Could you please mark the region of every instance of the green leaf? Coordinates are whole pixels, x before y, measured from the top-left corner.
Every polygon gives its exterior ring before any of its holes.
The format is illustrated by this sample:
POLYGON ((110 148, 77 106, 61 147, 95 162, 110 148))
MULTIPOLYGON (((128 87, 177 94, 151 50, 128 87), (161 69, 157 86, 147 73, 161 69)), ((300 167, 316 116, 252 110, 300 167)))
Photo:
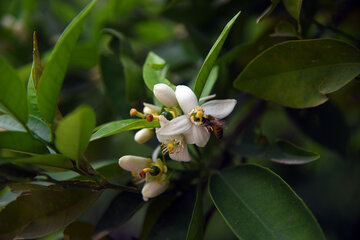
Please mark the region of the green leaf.
POLYGON ((83 222, 77 221, 70 224, 70 225, 66 227, 63 233, 64 237, 65 240, 87 240, 91 239, 94 229, 95 228, 93 224, 87 222, 83 222))
POLYGON ((0 213, 0 239, 27 238, 36 238, 41 237, 65 227, 76 219, 86 210, 91 206, 93 202, 97 199, 101 192, 84 189, 62 189, 57 186, 50 186, 46 189, 36 190, 32 190, 21 195, 17 199, 6 206, 0 213))
POLYGON ((272 3, 271 4, 268 8, 264 10, 264 11, 258 18, 256 22, 257 23, 258 23, 263 20, 263 19, 271 14, 278 4, 279 4, 280 0, 271 0, 272 3))
POLYGON ((300 14, 302 2, 302 0, 283 0, 283 3, 286 9, 292 17, 299 21, 300 14))
POLYGON ((219 172, 211 176, 209 183, 209 192, 214 203, 226 222, 238 238, 245 240, 249 239, 253 240, 262 239, 273 240, 284 239, 301 240, 305 239, 310 240, 326 239, 317 221, 301 199, 296 194, 280 177, 268 169, 254 165, 243 165, 219 172))
POLYGON ((209 96, 217 79, 218 79, 219 71, 219 66, 214 66, 209 75, 207 80, 200 97, 201 98, 209 96))
POLYGON ((70 158, 75 160, 79 160, 85 151, 89 142, 91 134, 95 126, 95 115, 90 107, 82 106, 83 107, 78 107, 75 111, 66 116, 59 124, 56 130, 55 135, 55 144, 57 148, 61 153, 70 158))
POLYGON ((170 81, 165 78, 163 70, 165 70, 164 65, 165 67, 165 61, 160 57, 154 53, 150 51, 147 57, 143 66, 143 74, 144 82, 151 92, 153 92, 153 87, 155 84, 162 83, 166 84, 175 89, 175 87, 170 81))
POLYGON ((95 230, 94 237, 96 239, 100 239, 108 234, 127 220, 142 206, 144 202, 140 194, 133 193, 127 192, 122 192, 116 196, 112 201, 98 222, 95 230))
POLYGON ((321 104, 327 101, 326 94, 336 91, 341 88, 358 75, 360 74, 360 51, 351 45, 342 41, 331 39, 317 39, 315 40, 304 40, 290 41, 278 44, 266 50, 251 61, 234 82, 234 87, 241 90, 244 90, 258 97, 275 102, 279 104, 295 108, 300 108, 313 107, 321 104))
POLYGON ((11 131, 26 131, 23 126, 19 123, 11 116, 7 114, 3 114, 5 115, 0 115, 0 128, 2 128, 11 131))
POLYGON ((46 147, 39 141, 35 139, 30 135, 28 133, 22 132, 4 131, 6 132, 0 132, 0 150, 1 148, 27 153, 35 153, 39 154, 44 153, 48 153, 48 151, 46 147))
POLYGON ((144 119, 125 119, 127 120, 123 120, 111 122, 107 123, 96 128, 96 132, 92 134, 91 138, 91 142, 98 139, 116 134, 122 132, 127 131, 144 128, 156 128, 160 127, 160 125, 158 121, 154 121, 150 122, 144 119))
POLYGON ((194 205, 194 206, 191 219, 189 225, 186 240, 196 240, 203 239, 203 210, 201 185, 199 184, 197 189, 196 198, 194 205))
POLYGON ((298 37, 295 26, 291 23, 287 21, 280 21, 275 27, 275 32, 269 35, 272 37, 298 37))
POLYGON ((125 78, 126 82, 126 95, 127 99, 130 103, 132 102, 136 102, 140 99, 141 95, 143 92, 142 74, 140 66, 137 65, 131 58, 124 56, 123 55, 120 59, 124 69, 125 78))
POLYGON ((287 141, 283 140, 278 140, 272 150, 266 154, 266 158, 267 158, 275 162, 286 164, 303 164, 311 162, 316 160, 319 159, 320 155, 318 154, 299 147, 287 141))
POLYGON ((238 16, 239 16, 240 12, 238 12, 227 24, 224 28, 222 32, 210 50, 199 72, 195 82, 194 88, 194 92, 198 98, 200 97, 207 80, 210 73, 214 65, 223 45, 234 23, 238 16))
MULTIPOLYGON (((155 224, 147 239, 150 240, 166 239, 170 240, 174 240, 193 239, 190 237, 195 237, 201 234, 194 230, 202 224, 199 223, 191 222, 193 218, 194 222, 197 217, 199 209, 194 209, 197 194, 196 187, 194 187, 187 191, 181 196, 174 201, 170 207, 166 209, 155 224), (189 227, 193 228, 190 233, 189 227), (189 226, 190 223, 192 224, 189 226)), ((196 204, 200 204, 199 202, 196 204)))
POLYGON ((15 159, 11 162, 14 163, 27 163, 35 165, 42 167, 43 166, 48 167, 52 167, 71 170, 73 169, 73 163, 67 157, 60 154, 44 154, 42 155, 35 156, 28 158, 15 159))
POLYGON ((60 92, 67 68, 69 62, 71 57, 71 53, 75 46, 80 34, 86 19, 97 0, 94 0, 79 13, 67 27, 60 37, 42 74, 37 88, 38 106, 41 113, 46 121, 52 123, 55 114, 58 97, 60 92))
POLYGON ((0 81, 0 107, 4 108, 7 112, 13 116, 18 122, 24 125, 26 124, 28 117, 28 113, 26 92, 25 88, 19 76, 14 68, 0 55, 0 70, 1 74, 0 81))

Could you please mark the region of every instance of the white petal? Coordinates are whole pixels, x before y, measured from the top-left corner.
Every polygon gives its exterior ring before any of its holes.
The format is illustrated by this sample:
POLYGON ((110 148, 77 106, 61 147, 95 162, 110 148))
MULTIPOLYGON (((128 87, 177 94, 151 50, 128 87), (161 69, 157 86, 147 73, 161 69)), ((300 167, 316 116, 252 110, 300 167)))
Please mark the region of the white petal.
POLYGON ((161 103, 167 107, 174 107, 177 105, 177 101, 174 90, 166 84, 161 83, 159 84, 154 85, 153 91, 155 96, 161 103))
POLYGON ((210 133, 206 131, 206 129, 204 127, 200 126, 194 126, 193 129, 193 135, 195 142, 195 144, 199 147, 204 147, 207 143, 210 137, 210 133))
POLYGON ((191 110, 197 106, 198 106, 198 101, 196 96, 192 90, 188 87, 184 85, 178 85, 175 92, 176 98, 181 108, 185 114, 189 113, 191 110))
POLYGON ((183 151, 178 151, 171 154, 169 154, 170 158, 177 161, 181 161, 186 162, 190 161, 190 156, 189 154, 187 145, 184 145, 184 147, 183 151))
POLYGON ((152 154, 152 161, 155 162, 157 161, 155 160, 157 160, 160 153, 161 149, 160 145, 156 147, 152 154))
POLYGON ((169 182, 166 180, 162 181, 158 181, 154 180, 149 182, 148 183, 147 181, 143 187, 142 192, 142 194, 144 201, 148 201, 149 198, 153 198, 159 195, 165 191, 168 187, 169 186, 169 182))
POLYGON ((185 142, 188 144, 195 144, 195 140, 193 128, 197 126, 193 125, 189 130, 184 133, 183 134, 185 138, 185 142))
POLYGON ((142 157, 130 155, 125 155, 127 156, 124 156, 119 159, 119 163, 120 167, 128 171, 133 172, 139 172, 150 165, 149 159, 142 157))
POLYGON ((146 142, 151 139, 154 134, 154 129, 147 128, 143 128, 145 129, 142 129, 137 132, 134 137, 135 141, 141 144, 146 142))
POLYGON ((177 118, 171 120, 169 123, 164 125, 160 128, 156 129, 156 134, 171 136, 172 135, 179 135, 189 130, 193 124, 191 122, 185 115, 180 115, 182 116, 176 117, 177 118))
POLYGON ((204 110, 204 114, 207 115, 211 115, 215 117, 220 119, 224 118, 230 114, 233 110, 237 102, 235 99, 227 99, 225 100, 213 100, 205 103, 201 106, 204 110))
POLYGON ((169 123, 170 121, 166 119, 163 115, 160 115, 159 118, 159 122, 161 127, 162 127, 169 123))
POLYGON ((151 104, 147 103, 143 103, 144 107, 143 109, 143 113, 148 114, 159 114, 161 111, 161 107, 151 104))
POLYGON ((200 102, 207 101, 216 97, 216 94, 214 94, 204 97, 200 98, 199 101, 200 102))

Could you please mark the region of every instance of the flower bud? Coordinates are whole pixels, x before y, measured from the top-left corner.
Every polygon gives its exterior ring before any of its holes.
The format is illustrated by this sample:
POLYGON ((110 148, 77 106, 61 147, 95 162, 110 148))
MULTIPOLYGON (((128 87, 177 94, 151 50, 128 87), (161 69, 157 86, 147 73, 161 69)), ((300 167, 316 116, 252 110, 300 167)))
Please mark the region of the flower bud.
POLYGON ((142 103, 144 104, 143 113, 146 114, 159 114, 161 111, 161 107, 151 104, 147 103, 142 103))
POLYGON ((159 84, 154 85, 153 91, 155 96, 161 103, 167 107, 175 107, 177 104, 177 102, 174 90, 166 84, 161 83, 159 84))
POLYGON ((154 134, 154 130, 149 128, 144 128, 140 130, 136 133, 134 138, 136 142, 141 144, 146 142, 151 139, 154 134))
POLYGON ((125 155, 127 156, 124 156, 119 159, 119 163, 120 167, 128 171, 133 172, 139 172, 141 171, 145 168, 149 166, 150 166, 151 160, 150 161, 146 158, 137 156, 129 155, 125 155))
MULTIPOLYGON (((166 180, 160 181, 152 180, 154 181, 146 182, 142 190, 142 194, 144 202, 149 200, 149 198, 153 198, 159 195, 165 191, 168 187, 169 186, 169 182, 166 180)), ((165 175, 164 176, 165 178, 165 175)))

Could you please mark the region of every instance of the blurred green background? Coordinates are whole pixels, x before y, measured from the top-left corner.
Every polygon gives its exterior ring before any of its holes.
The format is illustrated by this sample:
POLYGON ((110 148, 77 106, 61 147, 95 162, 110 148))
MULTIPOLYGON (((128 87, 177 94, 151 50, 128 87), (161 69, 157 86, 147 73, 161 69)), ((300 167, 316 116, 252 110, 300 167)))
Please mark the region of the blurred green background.
MULTIPOLYGON (((232 88, 232 83, 245 66, 260 52, 277 43, 296 38, 290 34, 281 36, 280 26, 288 26, 289 32, 297 27, 295 22, 280 3, 272 14, 257 24, 256 20, 271 3, 267 0, 240 1, 234 0, 123 0, 99 0, 86 23, 79 42, 74 51, 59 100, 59 109, 64 116, 81 104, 88 104, 96 111, 97 125, 118 119, 129 118, 128 114, 131 107, 141 109, 143 101, 152 102, 150 92, 142 85, 131 93, 127 92, 121 58, 131 59, 131 66, 136 73, 140 70, 149 51, 153 51, 166 60, 170 67, 169 79, 175 84, 192 84, 209 50, 224 26, 238 11, 242 11, 225 44, 219 62, 220 69, 219 78, 214 88, 218 98, 234 97, 238 100, 237 111, 228 124, 228 131, 257 101, 254 97, 232 88)), ((318 220, 328 239, 359 239, 360 232, 360 80, 356 79, 342 89, 330 95, 329 101, 315 108, 299 110, 282 107, 268 102, 264 114, 250 125, 238 140, 244 148, 251 147, 246 132, 255 133, 265 137, 271 142, 279 138, 286 139, 322 155, 318 161, 302 166, 284 166, 250 154, 243 154, 242 158, 237 156, 239 162, 246 157, 247 162, 259 163, 270 168, 282 177, 304 201, 318 220)), ((29 76, 32 59, 32 33, 36 30, 41 57, 44 64, 59 35, 71 20, 90 1, 82 0, 4 0, 0 2, 0 53, 17 69, 25 84, 29 76)), ((306 39, 329 37, 343 40, 360 47, 360 2, 356 0, 303 0, 301 17, 302 37, 306 39)), ((116 161, 121 155, 130 154, 149 156, 156 145, 156 140, 141 146, 132 140, 134 133, 127 132, 90 143, 86 156, 93 162, 107 160, 116 161)), ((206 239, 236 239, 217 212, 210 220, 206 233, 206 239)), ((130 221, 114 232, 112 236, 127 239, 137 235, 145 213, 144 209, 134 215, 130 221)), ((105 208, 99 202, 83 218, 89 217, 94 221, 105 208)), ((102 195, 101 203, 108 204, 113 194, 102 195)), ((142 78, 138 73, 133 80, 142 78)), ((211 143, 216 146, 214 139, 211 143)))

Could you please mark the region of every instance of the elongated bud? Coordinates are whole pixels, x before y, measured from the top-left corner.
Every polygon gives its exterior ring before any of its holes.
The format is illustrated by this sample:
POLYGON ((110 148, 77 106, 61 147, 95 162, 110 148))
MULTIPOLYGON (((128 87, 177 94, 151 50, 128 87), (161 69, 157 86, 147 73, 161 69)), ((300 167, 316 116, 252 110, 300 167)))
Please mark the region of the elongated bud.
POLYGON ((174 107, 177 105, 177 101, 174 90, 166 84, 161 83, 159 84, 154 85, 153 91, 155 96, 161 103, 167 107, 174 107))
POLYGON ((141 144, 146 142, 150 139, 151 139, 154 134, 154 130, 152 129, 146 128, 144 128, 140 130, 136 133, 134 138, 136 142, 141 144))
POLYGON ((159 114, 161 111, 161 107, 151 104, 147 103, 142 103, 144 104, 143 113, 146 114, 159 114))
POLYGON ((150 166, 151 160, 149 162, 149 159, 142 157, 130 155, 125 155, 119 159, 119 163, 120 167, 128 171, 133 172, 140 172, 145 168, 150 166))
POLYGON ((154 180, 154 181, 147 182, 144 186, 142 190, 142 194, 144 201, 148 201, 150 199, 148 198, 153 198, 161 194, 168 188, 169 184, 169 183, 167 180, 159 181, 154 180))

